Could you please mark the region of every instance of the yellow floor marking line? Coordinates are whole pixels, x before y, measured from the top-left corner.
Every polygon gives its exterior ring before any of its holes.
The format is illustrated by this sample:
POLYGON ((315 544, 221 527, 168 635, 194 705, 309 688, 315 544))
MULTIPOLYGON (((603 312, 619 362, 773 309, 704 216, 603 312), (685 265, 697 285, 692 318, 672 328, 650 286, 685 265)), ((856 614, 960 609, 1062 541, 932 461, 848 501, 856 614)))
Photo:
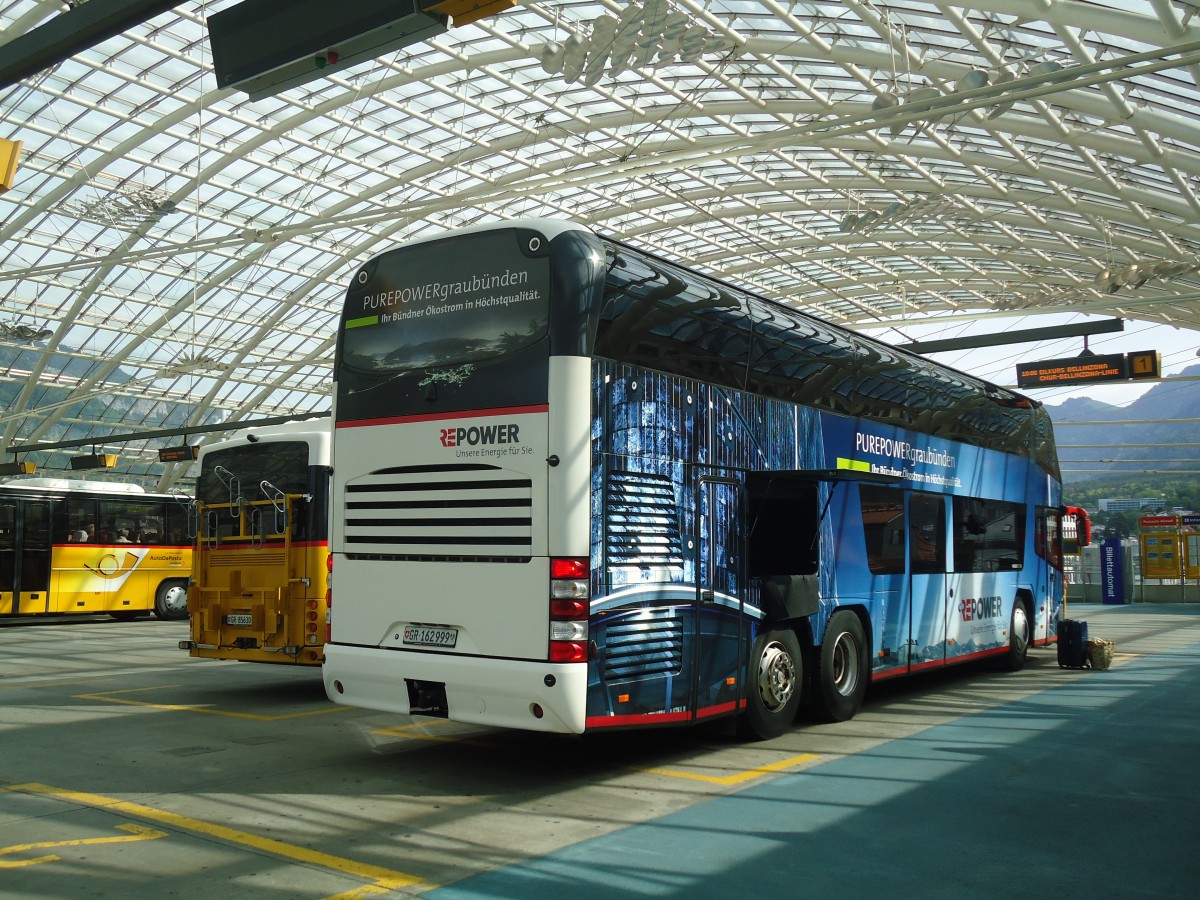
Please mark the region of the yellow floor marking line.
MULTIPOLYGON (((135 824, 123 824, 116 827, 121 830, 133 833, 129 836, 102 837, 83 839, 43 842, 15 845, 0 849, 0 856, 35 850, 135 842, 167 837, 169 833, 159 831, 135 824)), ((30 859, 10 861, 0 860, 0 869, 22 867, 60 860, 59 856, 51 854, 30 859)))
POLYGON ((174 685, 151 687, 99 693, 74 695, 74 699, 91 700, 151 708, 169 711, 181 711, 260 721, 278 721, 350 710, 350 707, 338 706, 330 704, 329 708, 277 715, 267 715, 237 712, 182 704, 165 704, 121 698, 114 695, 149 690, 163 690, 174 685))
POLYGON ((671 777, 687 779, 727 786, 735 785, 797 766, 820 758, 819 754, 802 754, 773 763, 725 776, 715 776, 658 768, 646 768, 632 767, 639 771, 671 777))
POLYGON ((390 889, 377 884, 368 884, 351 890, 324 898, 322 900, 359 900, 359 898, 370 896, 376 896, 389 893, 390 889))
POLYGON ((288 860, 319 867, 370 882, 358 891, 366 889, 394 890, 424 882, 421 877, 343 858, 235 829, 140 804, 94 794, 58 788, 38 783, 23 783, 0 788, 0 792, 18 792, 52 797, 66 802, 118 813, 250 848, 288 860))

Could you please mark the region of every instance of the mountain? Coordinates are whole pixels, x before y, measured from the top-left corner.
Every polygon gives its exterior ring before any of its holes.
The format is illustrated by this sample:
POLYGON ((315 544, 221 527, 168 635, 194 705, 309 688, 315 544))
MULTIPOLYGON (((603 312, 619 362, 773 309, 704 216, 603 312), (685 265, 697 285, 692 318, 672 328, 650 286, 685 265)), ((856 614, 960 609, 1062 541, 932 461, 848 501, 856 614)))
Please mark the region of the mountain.
MULTIPOLYGON (((77 386, 104 365, 104 361, 83 359, 68 353, 52 353, 45 364, 41 381, 34 389, 27 403, 28 413, 12 442, 19 446, 44 419, 38 410, 45 409, 47 415, 69 402, 62 417, 39 438, 41 442, 55 443, 95 438, 95 445, 103 445, 105 434, 124 434, 140 430, 162 430, 180 428, 192 417, 196 406, 167 399, 155 399, 147 394, 145 382, 137 382, 128 370, 118 367, 108 374, 100 386, 87 394, 79 394, 77 386), (108 428, 94 429, 77 421, 92 418, 110 423, 108 428), (118 393, 120 384, 126 386, 124 393, 118 393)), ((41 348, 0 343, 0 372, 7 373, 7 380, 0 381, 0 411, 13 411, 27 379, 41 359, 41 348)), ((53 475, 70 470, 69 456, 80 451, 69 449, 47 451, 30 451, 22 457, 39 465, 39 474, 53 475)), ((156 477, 163 470, 155 455, 131 452, 124 455, 120 468, 122 474, 137 477, 156 477)), ((152 449, 182 443, 182 439, 164 438, 133 442, 134 447, 152 449)), ((210 411, 201 419, 206 424, 222 421, 223 413, 210 411)))
POLYGON ((1054 425, 1065 481, 1082 481, 1104 476, 1100 469, 1111 471, 1115 475, 1133 472, 1144 474, 1196 468, 1200 460, 1200 428, 1196 422, 1181 420, 1200 419, 1200 364, 1186 369, 1180 375, 1196 377, 1196 381, 1166 382, 1157 384, 1137 400, 1125 407, 1117 407, 1089 398, 1071 398, 1058 405, 1045 405, 1054 425))

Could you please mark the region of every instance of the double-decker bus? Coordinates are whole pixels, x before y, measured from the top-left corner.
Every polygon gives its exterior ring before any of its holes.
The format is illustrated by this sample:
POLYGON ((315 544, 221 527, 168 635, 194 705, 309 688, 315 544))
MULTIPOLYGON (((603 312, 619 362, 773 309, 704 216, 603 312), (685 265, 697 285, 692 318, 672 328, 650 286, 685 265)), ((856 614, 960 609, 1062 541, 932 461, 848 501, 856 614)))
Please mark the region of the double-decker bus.
POLYGON ((1023 665, 1030 646, 1053 643, 1062 602, 1060 476, 1049 416, 1026 397, 838 327, 568 222, 523 219, 415 241, 372 258, 354 274, 345 301, 335 358, 330 629, 323 674, 329 698, 343 704, 489 725, 568 733, 637 726, 682 725, 733 715, 746 735, 765 739, 789 728, 803 699, 819 719, 847 720, 859 709, 869 682, 991 656, 1013 670, 1023 665))
POLYGON ((298 422, 251 429, 227 440, 200 447, 195 507, 198 521, 194 572, 188 594, 191 636, 178 645, 193 657, 319 666, 322 660, 326 625, 327 524, 330 438, 329 425, 298 422))
POLYGON ((193 559, 188 529, 188 508, 191 498, 182 495, 151 493, 136 485, 93 481, 36 477, 0 483, 0 616, 103 614, 126 620, 152 611, 159 619, 173 620, 187 617, 186 590, 193 559))

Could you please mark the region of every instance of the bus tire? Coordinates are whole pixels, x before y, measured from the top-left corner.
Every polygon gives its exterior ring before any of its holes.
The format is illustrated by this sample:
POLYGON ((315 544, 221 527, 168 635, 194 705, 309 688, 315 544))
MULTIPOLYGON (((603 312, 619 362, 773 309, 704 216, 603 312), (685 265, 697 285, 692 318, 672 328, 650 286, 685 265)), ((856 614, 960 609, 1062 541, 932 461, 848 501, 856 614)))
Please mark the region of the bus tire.
POLYGON ((853 718, 861 708, 869 677, 869 655, 862 623, 856 614, 847 610, 839 610, 832 615, 827 626, 814 673, 813 702, 814 712, 819 719, 829 722, 847 721, 853 718))
POLYGON ((188 618, 187 599, 187 585, 185 581, 179 580, 165 580, 158 586, 155 597, 154 614, 160 620, 181 620, 188 618))
POLYGON ((754 740, 767 740, 782 735, 793 726, 801 700, 803 664, 799 641, 794 631, 787 628, 764 628, 756 638, 749 661, 746 708, 739 720, 739 732, 743 737, 754 740))
POLYGON ((1003 661, 1004 667, 1007 671, 1019 671, 1025 665, 1031 640, 1031 626, 1025 599, 1019 595, 1014 602, 1009 631, 1009 647, 1003 661))

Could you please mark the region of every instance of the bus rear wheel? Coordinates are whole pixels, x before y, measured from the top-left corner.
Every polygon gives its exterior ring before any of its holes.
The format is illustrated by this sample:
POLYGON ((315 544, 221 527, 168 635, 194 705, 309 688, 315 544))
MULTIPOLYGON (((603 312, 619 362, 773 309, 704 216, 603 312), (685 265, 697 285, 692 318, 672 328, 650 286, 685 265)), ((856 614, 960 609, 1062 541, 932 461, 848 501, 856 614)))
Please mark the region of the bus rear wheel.
POLYGON ((739 721, 739 730, 743 737, 756 740, 764 740, 780 736, 793 725, 801 699, 802 659, 799 642, 794 631, 782 628, 762 630, 755 641, 749 661, 747 699, 747 706, 739 721))
POLYGON ((164 620, 179 620, 187 618, 188 614, 187 605, 187 589, 186 582, 179 580, 169 580, 161 583, 156 591, 154 609, 154 613, 157 618, 164 620))
POLYGON ((1009 646, 1007 654, 1004 659, 1004 667, 1009 671, 1017 671, 1023 668, 1026 661, 1031 640, 1031 626, 1025 601, 1019 598, 1014 602, 1009 631, 1009 646))
POLYGON ((818 718, 829 722, 846 721, 854 717, 861 707, 864 698, 869 676, 868 650, 862 624, 857 615, 847 610, 840 610, 831 615, 814 674, 814 710, 818 718))

